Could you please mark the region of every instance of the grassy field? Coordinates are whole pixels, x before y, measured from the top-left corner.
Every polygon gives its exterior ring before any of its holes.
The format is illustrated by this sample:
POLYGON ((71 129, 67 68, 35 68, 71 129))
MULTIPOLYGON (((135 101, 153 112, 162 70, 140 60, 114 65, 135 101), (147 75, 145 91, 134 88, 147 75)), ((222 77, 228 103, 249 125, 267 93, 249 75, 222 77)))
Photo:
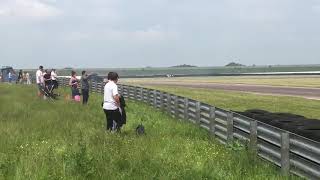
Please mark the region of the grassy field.
MULTIPOLYGON (((236 144, 225 146, 221 145, 209 137, 206 132, 188 123, 177 120, 160 111, 138 102, 128 101, 128 123, 120 134, 109 133, 104 130, 105 120, 100 105, 102 97, 98 95, 92 95, 88 106, 83 106, 79 104, 62 99, 54 102, 41 100, 35 96, 37 88, 21 86, 0 84, 0 179, 222 179, 299 179, 295 177, 284 177, 279 174, 279 170, 272 165, 262 161, 247 153, 244 148, 236 144), (142 120, 148 134, 138 137, 135 133, 134 129, 142 120)), ((59 90, 63 96, 68 92, 59 90)))
POLYGON ((171 86, 158 86, 146 86, 146 87, 160 90, 182 96, 187 97, 216 106, 221 108, 228 109, 236 111, 243 111, 251 109, 257 109, 266 110, 272 112, 283 112, 295 114, 302 115, 308 118, 313 118, 320 119, 320 100, 311 100, 303 98, 296 97, 280 96, 264 95, 248 93, 218 90, 205 89, 197 88, 175 87, 171 86))
POLYGON ((218 77, 220 76, 212 77, 187 77, 165 78, 148 78, 138 79, 140 78, 132 79, 121 79, 121 82, 125 83, 134 84, 142 84, 146 82, 166 82, 171 83, 169 82, 200 83, 213 83, 234 84, 238 84, 261 85, 281 86, 296 87, 311 87, 320 88, 320 76, 315 75, 311 76, 228 76, 218 77))

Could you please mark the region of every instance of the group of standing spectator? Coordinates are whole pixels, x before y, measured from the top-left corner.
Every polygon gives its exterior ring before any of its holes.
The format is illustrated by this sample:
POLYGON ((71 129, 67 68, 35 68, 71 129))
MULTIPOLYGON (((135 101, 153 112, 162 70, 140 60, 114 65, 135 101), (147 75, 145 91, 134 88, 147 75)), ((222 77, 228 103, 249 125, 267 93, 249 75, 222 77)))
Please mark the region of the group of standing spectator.
POLYGON ((51 71, 43 69, 43 66, 39 66, 39 68, 36 73, 36 81, 38 88, 38 96, 42 97, 44 94, 44 90, 46 85, 48 85, 48 83, 52 83, 54 89, 58 88, 57 75, 56 71, 57 70, 53 69, 51 71))
POLYGON ((71 72, 71 77, 69 81, 69 86, 71 87, 71 91, 72 99, 76 99, 76 96, 78 96, 82 95, 82 102, 84 105, 88 103, 89 97, 89 82, 90 76, 93 74, 87 74, 87 72, 86 71, 82 71, 82 75, 80 80, 77 79, 76 72, 74 71, 71 72), (79 90, 79 89, 79 85, 81 85, 81 94, 79 90))
MULTIPOLYGON (((124 108, 125 104, 123 97, 121 97, 119 93, 117 84, 119 77, 116 72, 108 72, 108 79, 104 87, 104 96, 102 105, 106 118, 106 131, 120 131, 122 126, 125 122, 124 117, 126 117, 124 108)), ((70 88, 71 86, 71 91, 72 99, 74 99, 78 96, 82 95, 82 102, 84 105, 88 103, 89 97, 89 86, 90 88, 89 81, 91 74, 87 74, 86 70, 81 72, 81 79, 79 80, 75 71, 71 71, 71 77, 69 83, 70 88), (79 90, 81 84, 81 94, 79 90)), ((57 77, 55 70, 52 70, 51 73, 43 70, 43 66, 40 66, 36 74, 36 80, 40 94, 41 94, 44 85, 46 80, 50 78, 55 81, 57 77)))
MULTIPOLYGON (((31 78, 29 72, 24 72, 21 70, 20 69, 17 77, 17 78, 15 82, 17 83, 15 84, 25 84, 30 85, 31 83, 31 78)), ((16 76, 15 72, 12 70, 10 70, 7 75, 8 81, 9 83, 13 83, 11 82, 15 79, 14 76, 16 76)))
MULTIPOLYGON (((121 128, 125 121, 124 117, 126 117, 124 108, 125 104, 123 97, 121 97, 119 93, 117 84, 119 77, 116 72, 109 72, 106 83, 104 87, 104 96, 102 105, 106 118, 106 131, 120 131, 121 128), (122 98, 122 103, 121 101, 122 98)), ((87 105, 89 97, 89 81, 91 74, 87 74, 87 71, 82 71, 81 75, 82 75, 80 80, 77 79, 76 72, 72 70, 69 85, 71 88, 72 99, 75 99, 76 96, 82 95, 82 103, 87 105), (81 83, 81 93, 80 95, 79 86, 81 83)))

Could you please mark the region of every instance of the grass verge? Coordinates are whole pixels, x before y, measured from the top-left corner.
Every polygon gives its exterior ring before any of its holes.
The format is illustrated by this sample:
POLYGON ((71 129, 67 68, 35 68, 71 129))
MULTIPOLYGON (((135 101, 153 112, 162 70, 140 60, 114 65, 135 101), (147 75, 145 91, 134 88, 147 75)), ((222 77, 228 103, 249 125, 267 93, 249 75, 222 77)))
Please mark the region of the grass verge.
MULTIPOLYGON (((62 99, 54 102, 41 100, 36 97, 36 87, 0 84, 0 170, 0 179, 222 179, 300 179, 296 177, 284 177, 279 174, 279 170, 272 165, 261 161, 248 153, 242 148, 225 147, 209 137, 205 131, 195 127, 191 124, 174 119, 160 111, 138 102, 128 101, 128 123, 121 134, 112 134, 105 131, 105 118, 100 106, 101 95, 91 94, 89 106, 85 106, 62 99), (137 137, 133 129, 142 121, 145 126, 148 135, 137 137)), ((63 95, 70 92, 63 90, 59 91, 63 95)))

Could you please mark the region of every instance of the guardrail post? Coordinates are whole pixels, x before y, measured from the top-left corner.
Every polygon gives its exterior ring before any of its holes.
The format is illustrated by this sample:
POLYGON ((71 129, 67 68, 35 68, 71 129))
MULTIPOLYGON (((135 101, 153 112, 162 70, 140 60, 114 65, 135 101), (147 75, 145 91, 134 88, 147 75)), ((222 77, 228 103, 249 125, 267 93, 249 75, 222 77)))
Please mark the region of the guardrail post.
POLYGON ((90 91, 94 92, 95 90, 95 81, 93 81, 92 86, 92 90, 90 91))
POLYGON ((282 133, 281 134, 281 170, 282 174, 287 175, 289 174, 290 166, 290 161, 289 157, 290 153, 289 144, 289 134, 288 132, 284 132, 282 133))
MULTIPOLYGON (((173 102, 173 103, 174 104, 170 103, 171 108, 170 106, 170 113, 173 117, 175 114, 175 108, 174 110, 175 106, 175 102, 176 96, 175 96, 171 97, 171 98, 173 102), (173 112, 172 113, 172 111, 173 111, 173 112)), ((170 102, 171 102, 171 101, 170 100, 170 102)))
POLYGON ((140 92, 140 99, 143 103, 144 102, 143 89, 141 86, 140 90, 139 94, 140 92))
POLYGON ((157 108, 157 92, 155 89, 153 92, 153 106, 157 108))
POLYGON ((250 121, 250 138, 249 149, 252 153, 256 154, 254 153, 257 153, 257 121, 250 121))
POLYGON ((122 89, 123 87, 123 93, 124 97, 128 98, 127 87, 126 85, 123 85, 122 89))
POLYGON ((168 93, 167 96, 167 110, 170 115, 171 113, 171 94, 168 93))
POLYGON ((153 105, 153 98, 151 97, 152 95, 153 94, 151 89, 149 89, 148 92, 148 101, 150 105, 153 105))
POLYGON ((133 95, 135 100, 138 100, 137 89, 139 87, 134 87, 133 91, 133 95))
POLYGON ((100 93, 101 87, 101 85, 98 81, 97 83, 97 93, 100 93))
POLYGON ((189 103, 189 99, 185 97, 184 100, 184 117, 187 121, 189 118, 188 113, 189 103))
POLYGON ((95 81, 95 85, 94 92, 97 92, 97 81, 95 81))
POLYGON ((68 79, 66 79, 64 83, 66 83, 63 85, 68 86, 68 79))
POLYGON ((119 84, 119 89, 118 89, 120 94, 123 95, 123 85, 121 84, 119 84))
POLYGON ((100 82, 101 86, 100 93, 103 94, 104 92, 104 83, 102 82, 100 82))
POLYGON ((129 89, 130 98, 133 99, 134 99, 134 87, 132 86, 130 86, 129 89))
POLYGON ((96 93, 99 93, 100 91, 100 83, 97 82, 96 85, 96 93))
POLYGON ((175 96, 174 103, 174 109, 175 115, 174 115, 177 119, 179 117, 178 114, 179 116, 178 102, 178 96, 175 96))
POLYGON ((164 92, 160 91, 160 109, 163 109, 164 108, 163 99, 163 93, 164 92))
POLYGON ((227 143, 231 143, 233 140, 233 114, 232 112, 228 112, 227 115, 227 143))
POLYGON ((196 119, 196 123, 199 125, 200 125, 200 120, 201 116, 200 111, 201 111, 200 106, 201 105, 200 102, 197 101, 195 104, 196 107, 195 108, 196 117, 195 115, 196 119))
POLYGON ((129 85, 126 86, 127 95, 129 99, 132 99, 131 92, 131 86, 129 85))
POLYGON ((215 126, 216 122, 215 117, 216 119, 215 114, 215 107, 210 106, 209 114, 210 126, 210 134, 213 136, 215 136, 215 126))
POLYGON ((134 99, 135 99, 135 87, 131 86, 131 98, 134 99))

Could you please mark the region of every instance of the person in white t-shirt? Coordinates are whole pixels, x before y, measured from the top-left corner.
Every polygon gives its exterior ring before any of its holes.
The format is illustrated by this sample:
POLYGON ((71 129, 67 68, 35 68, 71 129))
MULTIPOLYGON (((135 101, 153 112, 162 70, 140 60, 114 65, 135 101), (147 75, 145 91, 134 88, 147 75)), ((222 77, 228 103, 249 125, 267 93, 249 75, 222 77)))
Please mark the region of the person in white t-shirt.
POLYGON ((58 88, 57 75, 57 74, 55 69, 52 69, 51 74, 51 78, 53 82, 54 87, 55 89, 58 88))
POLYGON ((113 130, 119 131, 121 129, 118 125, 121 119, 121 115, 119 110, 120 102, 117 84, 119 77, 117 73, 115 72, 109 72, 108 75, 108 83, 105 85, 104 90, 104 99, 103 106, 104 112, 106 116, 106 130, 112 131, 113 130))
POLYGON ((36 81, 38 88, 38 95, 39 97, 43 96, 44 78, 43 80, 43 66, 39 66, 39 68, 36 73, 36 81))

